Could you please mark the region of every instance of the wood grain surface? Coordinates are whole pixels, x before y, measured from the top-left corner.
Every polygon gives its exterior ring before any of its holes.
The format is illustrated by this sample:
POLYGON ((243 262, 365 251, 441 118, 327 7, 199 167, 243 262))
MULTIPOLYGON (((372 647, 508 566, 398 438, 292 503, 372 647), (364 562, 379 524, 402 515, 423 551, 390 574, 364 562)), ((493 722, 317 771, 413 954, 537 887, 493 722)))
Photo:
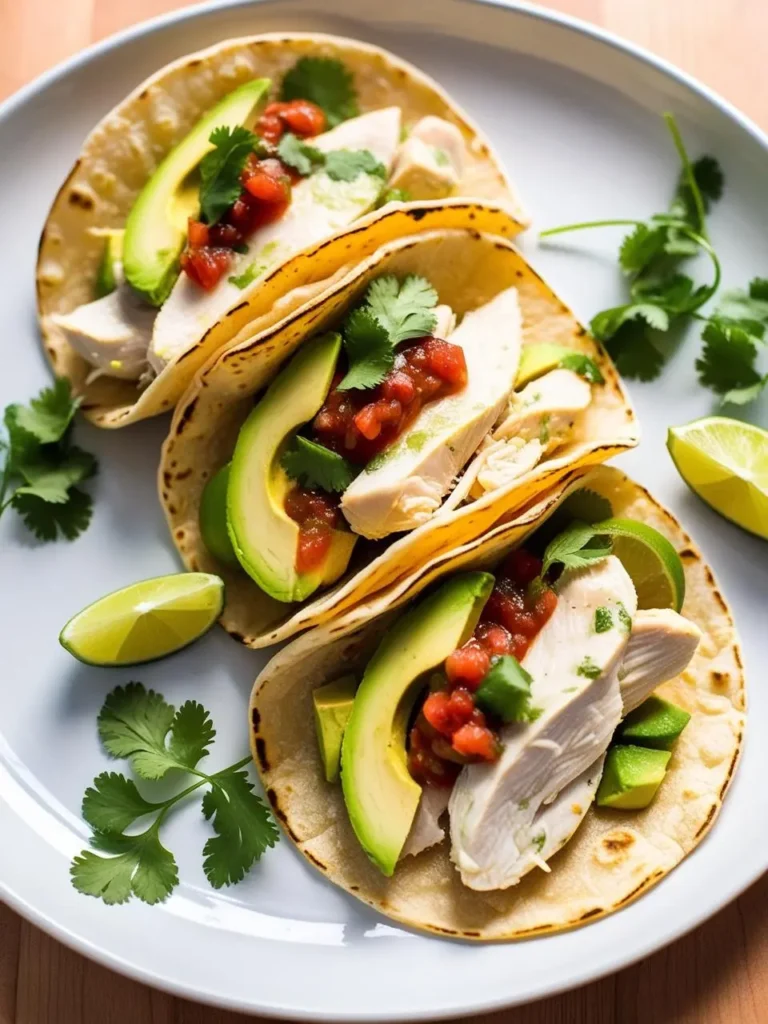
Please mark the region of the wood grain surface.
MULTIPOLYGON (((768 1013, 768 875, 734 903, 689 936, 631 968, 578 990, 518 1009, 471 1019, 478 1024, 767 1024, 768 1013)), ((235 1024, 244 1018, 174 998, 121 977, 72 952, 0 904, 0 1024, 235 1024)), ((768 89, 765 74, 765 49, 768 36, 768 0, 550 0, 542 5, 590 20, 647 47, 700 78, 768 129, 768 89)), ((0 100, 46 69, 91 43, 127 26, 186 4, 175 0, 0 0, 0 100)))

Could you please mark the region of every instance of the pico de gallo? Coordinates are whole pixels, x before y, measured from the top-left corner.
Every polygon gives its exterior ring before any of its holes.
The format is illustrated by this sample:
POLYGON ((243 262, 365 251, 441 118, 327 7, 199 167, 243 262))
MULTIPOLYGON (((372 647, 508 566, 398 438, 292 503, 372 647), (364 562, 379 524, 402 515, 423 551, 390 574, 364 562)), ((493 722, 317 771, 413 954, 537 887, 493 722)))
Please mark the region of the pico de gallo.
POLYGON ((276 147, 285 132, 289 131, 302 140, 310 138, 326 130, 326 116, 321 108, 308 100, 296 99, 287 102, 274 102, 267 105, 257 123, 256 130, 259 151, 250 154, 240 175, 241 193, 216 224, 210 225, 193 218, 189 218, 187 245, 181 255, 181 270, 206 292, 212 290, 231 267, 233 255, 249 236, 259 228, 278 220, 290 205, 292 188, 299 176, 294 169, 279 159, 276 147))
MULTIPOLYGON (((409 342, 395 354, 393 368, 376 388, 365 390, 339 390, 344 371, 337 371, 328 397, 312 423, 309 435, 311 439, 359 466, 364 465, 395 443, 416 418, 420 409, 428 403, 459 392, 467 384, 467 366, 462 348, 432 335, 409 342)), ((288 491, 285 501, 285 512, 300 527, 296 558, 297 572, 310 572, 322 564, 331 546, 333 530, 344 529, 345 522, 338 508, 338 500, 320 489, 297 486, 288 491)))
POLYGON ((511 554, 497 572, 495 585, 472 637, 446 659, 442 671, 433 675, 427 695, 409 732, 408 765, 412 777, 421 784, 451 787, 464 764, 496 761, 501 753, 499 732, 502 722, 492 714, 478 706, 476 695, 495 662, 507 654, 521 661, 538 633, 554 612, 557 602, 556 592, 541 582, 542 562, 522 547, 511 554))

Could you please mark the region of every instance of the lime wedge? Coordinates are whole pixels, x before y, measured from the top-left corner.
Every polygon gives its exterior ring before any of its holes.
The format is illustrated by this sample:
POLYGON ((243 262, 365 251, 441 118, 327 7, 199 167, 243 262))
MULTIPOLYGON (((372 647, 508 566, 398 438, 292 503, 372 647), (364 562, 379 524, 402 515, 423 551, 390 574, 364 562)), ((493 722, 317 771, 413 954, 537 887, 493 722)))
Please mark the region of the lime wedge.
POLYGON ((756 426, 724 417, 707 417, 669 430, 667 445, 678 472, 693 491, 719 514, 764 539, 768 539, 768 432, 756 426))
POLYGON ((632 580, 637 594, 639 609, 662 608, 671 608, 679 612, 682 606, 685 594, 685 578, 682 563, 675 549, 669 540, 652 527, 632 519, 612 518, 594 525, 596 529, 609 535, 612 541, 612 553, 619 558, 632 580))
POLYGON ((201 637, 216 621, 222 610, 224 599, 224 583, 218 576, 202 573, 180 573, 141 581, 101 598, 74 616, 62 629, 59 639, 63 647, 77 659, 88 664, 102 666, 124 666, 158 659, 177 651, 201 637))

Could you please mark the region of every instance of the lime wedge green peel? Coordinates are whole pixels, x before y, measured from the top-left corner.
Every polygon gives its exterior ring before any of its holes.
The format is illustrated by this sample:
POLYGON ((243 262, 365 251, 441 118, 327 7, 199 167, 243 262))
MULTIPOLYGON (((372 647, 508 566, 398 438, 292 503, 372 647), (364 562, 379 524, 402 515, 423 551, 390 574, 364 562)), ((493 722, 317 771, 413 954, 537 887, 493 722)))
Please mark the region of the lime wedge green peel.
POLYGON ((685 578, 682 563, 678 554, 671 542, 654 528, 631 519, 612 518, 594 525, 596 530, 608 534, 612 541, 612 552, 621 562, 633 581, 637 595, 639 609, 671 608, 679 612, 683 604, 685 593, 685 578))
POLYGON ((224 583, 218 576, 204 573, 180 573, 141 581, 101 598, 77 614, 64 626, 59 638, 63 647, 77 659, 88 664, 100 666, 125 666, 158 659, 180 650, 204 635, 216 621, 222 611, 224 600, 224 583))
POLYGON ((697 495, 723 517, 764 539, 768 539, 768 432, 753 425, 725 417, 707 417, 669 430, 667 444, 670 454, 682 478, 697 495))

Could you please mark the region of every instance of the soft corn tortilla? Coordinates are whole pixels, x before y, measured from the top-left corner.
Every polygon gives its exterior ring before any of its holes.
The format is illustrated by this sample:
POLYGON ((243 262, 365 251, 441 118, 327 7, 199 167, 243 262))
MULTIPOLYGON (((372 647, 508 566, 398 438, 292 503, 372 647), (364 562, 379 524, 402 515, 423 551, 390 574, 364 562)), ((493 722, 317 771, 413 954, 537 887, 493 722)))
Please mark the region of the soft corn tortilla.
POLYGON ((507 240, 470 231, 448 230, 424 233, 387 244, 314 302, 310 302, 286 322, 223 352, 202 371, 178 406, 162 455, 159 482, 161 498, 175 543, 188 569, 219 573, 227 582, 227 602, 221 622, 235 637, 250 647, 268 646, 340 614, 434 559, 443 551, 481 536, 504 515, 519 509, 552 486, 574 466, 597 464, 638 443, 638 428, 632 408, 610 359, 507 240), (384 273, 425 275, 437 289, 440 301, 448 304, 460 315, 489 301, 499 292, 513 285, 518 288, 525 344, 556 343, 590 355, 599 364, 606 383, 593 386, 593 399, 570 440, 512 483, 454 510, 441 509, 429 522, 387 543, 358 542, 350 569, 338 585, 299 605, 282 604, 265 595, 243 570, 221 564, 203 545, 198 522, 200 499, 207 480, 230 459, 239 430, 258 394, 303 341, 334 323, 358 299, 373 278, 384 273))
POLYGON ((50 321, 51 314, 64 314, 94 298, 94 284, 105 241, 93 229, 122 228, 136 197, 161 160, 222 97, 253 77, 271 77, 277 88, 285 72, 305 55, 340 58, 353 74, 361 113, 393 105, 400 106, 407 126, 432 113, 458 126, 466 142, 466 168, 456 194, 503 204, 512 215, 518 232, 528 221, 490 143, 437 84, 413 66, 378 48, 353 40, 313 33, 274 33, 226 41, 172 63, 145 81, 92 130, 72 171, 56 197, 41 235, 37 271, 38 308, 46 354, 56 375, 67 377, 84 400, 81 407, 90 420, 102 427, 119 427, 172 409, 200 366, 249 323, 258 331, 278 321, 312 294, 320 293, 343 265, 362 259, 388 239, 436 225, 450 226, 450 214, 440 215, 446 204, 435 200, 417 204, 413 214, 376 211, 358 220, 352 229, 338 233, 278 265, 255 291, 207 331, 197 346, 176 359, 142 392, 134 382, 102 376, 86 385, 93 368, 68 344, 63 331, 50 321))
POLYGON ((443 935, 486 941, 510 940, 558 931, 592 921, 623 906, 653 886, 695 848, 714 823, 738 761, 744 725, 744 681, 738 639, 730 610, 708 566, 680 524, 642 488, 613 468, 601 467, 590 472, 576 471, 524 514, 426 568, 418 579, 392 589, 344 617, 294 641, 268 664, 254 686, 250 708, 252 752, 270 801, 285 830, 306 858, 332 881, 391 918, 417 928, 443 935), (402 861, 388 880, 368 861, 349 824, 340 786, 325 783, 316 739, 311 696, 312 689, 349 671, 361 671, 401 607, 434 579, 460 570, 492 566, 539 525, 567 494, 584 485, 610 498, 615 515, 636 518, 658 529, 673 542, 684 564, 687 588, 683 614, 699 626, 704 637, 687 671, 655 692, 688 710, 693 715, 674 750, 667 774, 654 802, 643 812, 592 808, 568 845, 550 860, 551 874, 535 869, 514 888, 496 892, 475 892, 465 888, 449 858, 448 842, 402 861))

